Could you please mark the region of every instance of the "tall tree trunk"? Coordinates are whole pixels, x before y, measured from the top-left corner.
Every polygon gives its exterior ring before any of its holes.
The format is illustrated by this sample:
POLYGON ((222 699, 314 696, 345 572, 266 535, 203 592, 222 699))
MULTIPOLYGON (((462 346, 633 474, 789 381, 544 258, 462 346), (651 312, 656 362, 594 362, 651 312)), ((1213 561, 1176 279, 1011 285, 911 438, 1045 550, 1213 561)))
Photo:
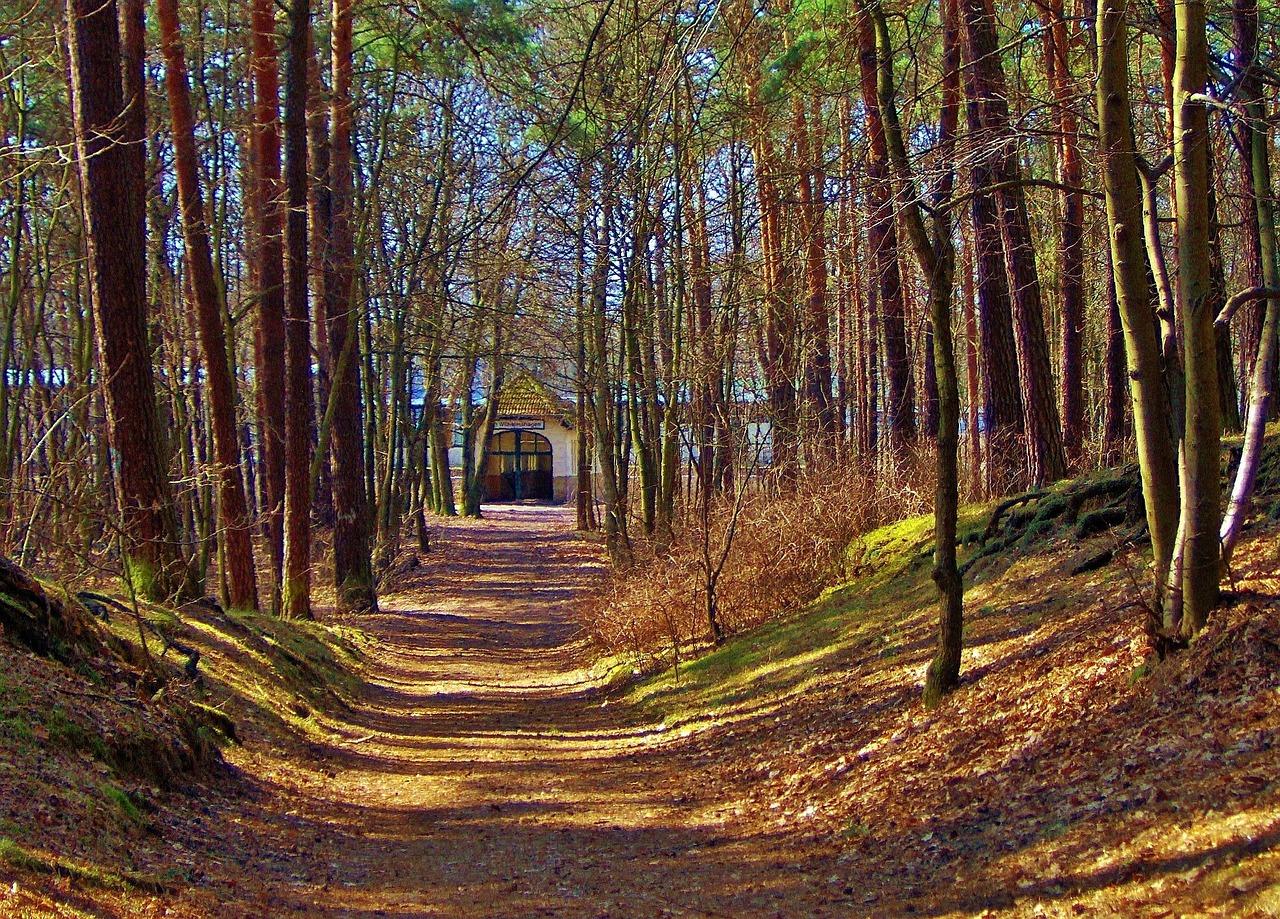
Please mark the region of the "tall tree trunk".
POLYGON ((589 436, 589 385, 587 330, 593 319, 588 309, 587 272, 587 222, 591 171, 586 161, 581 158, 578 163, 578 176, 575 269, 575 325, 577 336, 575 427, 575 444, 577 473, 575 499, 577 529, 583 533, 595 529, 593 498, 593 480, 589 436))
POLYGON ((1208 138, 1207 107, 1200 97, 1206 89, 1208 62, 1204 0, 1185 0, 1175 6, 1176 59, 1174 77, 1174 180, 1179 246, 1178 308, 1184 335, 1184 366, 1186 377, 1186 416, 1182 494, 1182 526, 1185 533, 1182 592, 1183 604, 1182 632, 1188 636, 1201 630, 1217 601, 1219 589, 1220 459, 1222 424, 1210 273, 1208 138))
POLYGON ((226 603, 236 609, 256 609, 258 600, 251 536, 252 522, 247 511, 238 436, 235 384, 230 372, 223 309, 213 265, 194 132, 194 122, 177 0, 157 0, 156 11, 161 35, 175 155, 175 167, 189 277, 189 289, 195 303, 209 401, 214 456, 217 480, 220 555, 227 587, 226 603))
POLYGON ((760 223, 760 244, 763 279, 763 332, 760 351, 761 364, 770 407, 772 469, 778 480, 792 479, 798 471, 798 410, 796 386, 796 329, 794 296, 795 268, 784 252, 782 198, 779 182, 781 171, 762 92, 763 51, 754 10, 745 3, 735 10, 735 30, 741 34, 745 57, 745 97, 751 136, 751 147, 755 170, 755 183, 760 223))
POLYGON ((606 150, 602 155, 601 186, 605 191, 600 217, 596 225, 590 298, 590 359, 593 372, 592 424, 597 463, 600 468, 601 495, 603 506, 603 532, 611 560, 616 567, 631 561, 631 548, 627 532, 624 487, 625 472, 620 469, 617 444, 620 426, 615 419, 617 398, 609 365, 607 298, 610 263, 610 227, 614 203, 614 166, 611 153, 606 150))
POLYGON ((985 495, 984 480, 982 475, 983 459, 980 410, 982 405, 980 372, 980 341, 978 329, 976 294, 973 275, 975 269, 971 234, 964 234, 962 242, 960 268, 962 280, 963 318, 966 347, 966 389, 968 400, 966 423, 966 438, 968 443, 970 472, 969 477, 970 499, 977 500, 985 495))
POLYGON ((253 124, 251 131, 252 160, 255 168, 252 211, 256 219, 252 277, 256 279, 257 321, 255 336, 255 373, 261 477, 271 578, 271 608, 280 611, 283 568, 284 532, 286 404, 281 396, 285 391, 286 332, 280 161, 278 57, 274 0, 253 0, 251 10, 252 49, 251 68, 254 86, 253 124))
MULTIPOLYGON (((1242 430, 1241 411, 1233 358, 1231 329, 1229 325, 1215 326, 1215 339, 1219 400, 1224 432, 1238 435, 1242 430)), ((1228 298, 1226 272, 1223 255, 1216 182, 1210 181, 1208 185, 1208 229, 1210 258, 1210 296, 1206 307, 1215 318, 1224 307, 1228 298)), ((1206 143, 1206 174, 1212 177, 1215 173, 1214 156, 1211 143, 1206 143)))
POLYGON ((794 131, 799 169, 799 197, 802 230, 805 244, 805 339, 807 344, 804 365, 804 393, 807 417, 810 422, 810 455, 826 463, 833 461, 835 423, 833 418, 830 331, 831 320, 827 297, 828 280, 823 192, 825 173, 823 167, 821 101, 816 99, 811 127, 801 98, 798 93, 794 100, 794 131))
POLYGON ((1128 86, 1128 31, 1125 0, 1099 0, 1097 24, 1099 71, 1096 100, 1115 292, 1123 327, 1137 451, 1153 551, 1153 582, 1157 602, 1161 604, 1174 551, 1179 512, 1177 465, 1161 348, 1153 318, 1144 242, 1143 196, 1139 186, 1128 86))
POLYGON ((1124 334, 1116 288, 1112 249, 1108 243, 1104 251, 1105 269, 1103 280, 1107 310, 1104 329, 1105 343, 1103 358, 1103 426, 1102 439, 1104 463, 1112 464, 1120 462, 1128 429, 1126 412, 1125 357, 1124 334))
MULTIPOLYGON (((330 402, 335 357, 330 346, 327 304, 328 296, 328 248, 331 223, 331 197, 329 187, 329 106, 320 71, 320 59, 316 41, 311 41, 308 71, 308 140, 309 176, 308 206, 312 296, 315 312, 313 326, 317 371, 315 378, 314 404, 324 409, 330 402)), ((335 519, 331 452, 325 448, 318 451, 319 474, 315 480, 314 510, 322 523, 332 525, 335 519)))
MULTIPOLYGON (((500 394, 504 377, 502 332, 500 320, 495 319, 492 330, 492 348, 489 367, 490 377, 485 404, 479 420, 469 420, 465 434, 468 442, 464 451, 461 515, 476 518, 482 517, 483 481, 489 458, 498 415, 500 394)), ((471 397, 469 393, 464 397, 469 401, 471 397)), ((471 375, 474 379, 474 362, 471 375)))
POLYGON ((1012 298, 1016 350, 1023 396, 1028 474, 1033 483, 1042 484, 1062 478, 1067 470, 1044 324, 1040 285, 1021 178, 1018 144, 1009 116, 1007 83, 1002 69, 994 17, 984 0, 962 0, 973 77, 971 81, 982 131, 979 139, 992 164, 996 204, 1012 298))
POLYGON ((84 192, 90 290, 106 397, 108 437, 116 458, 115 477, 126 576, 144 593, 159 600, 186 595, 194 588, 181 546, 171 485, 165 471, 165 448, 158 413, 147 328, 145 263, 145 175, 141 161, 144 139, 139 120, 142 105, 140 61, 131 54, 125 81, 132 91, 126 98, 121 81, 122 56, 117 3, 112 0, 67 0, 76 147, 84 192))
POLYGON ((938 387, 937 468, 934 517, 935 541, 933 579, 939 591, 939 647, 927 671, 924 693, 925 704, 932 705, 958 684, 963 626, 963 581, 957 564, 958 464, 960 400, 951 321, 955 260, 949 206, 954 184, 954 164, 960 91, 959 16, 955 0, 945 0, 943 15, 944 74, 938 148, 944 171, 936 186, 930 211, 930 226, 926 224, 896 107, 892 44, 887 22, 879 6, 868 6, 864 17, 874 27, 877 55, 877 99, 885 125, 887 145, 893 167, 900 217, 921 269, 929 283, 930 316, 936 334, 932 354, 938 387))
POLYGON ((885 138, 884 117, 877 92, 877 58, 875 27, 869 16, 862 16, 859 29, 859 57, 862 91, 870 143, 866 185, 871 222, 868 229, 868 241, 876 275, 877 297, 883 329, 888 381, 888 416, 890 444, 895 453, 900 453, 917 438, 915 387, 907 341, 905 311, 890 172, 888 145, 885 138))
POLYGON ((352 96, 352 0, 332 0, 332 104, 330 120, 330 171, 331 223, 326 294, 330 349, 334 362, 335 407, 332 433, 335 518, 334 535, 334 580, 342 607, 359 610, 376 608, 371 561, 369 505, 365 482, 365 456, 361 398, 358 310, 354 302, 355 263, 352 218, 354 191, 352 172, 353 101, 352 96))
POLYGON ((1068 459, 1075 464, 1080 461, 1085 441, 1084 369, 1082 344, 1084 320, 1084 203, 1081 189, 1083 172, 1079 148, 1079 134, 1075 111, 1076 88, 1068 56, 1071 43, 1063 0, 1050 0, 1046 14, 1048 62, 1059 137, 1058 178, 1063 187, 1060 193, 1063 219, 1059 241, 1060 274, 1059 279, 1059 303, 1061 320, 1060 403, 1063 440, 1068 459))
MULTIPOLYGON (((1015 490, 1027 481, 1019 443, 1025 427, 1013 326, 1011 300, 1003 258, 1003 250, 994 197, 987 189, 995 180, 990 157, 978 157, 971 168, 970 179, 973 195, 971 210, 977 295, 977 308, 981 345, 983 389, 982 393, 984 429, 986 438, 986 492, 998 494, 1015 490)), ((962 76, 966 99, 966 121, 970 138, 983 136, 977 90, 972 68, 965 68, 962 76)))
MULTIPOLYGON (((1256 217, 1257 243, 1262 287, 1280 291, 1280 246, 1277 242, 1275 210, 1269 154, 1271 145, 1266 119, 1266 104, 1263 86, 1257 66, 1259 9, 1257 0, 1236 0, 1233 13, 1236 31, 1237 64, 1242 68, 1239 93, 1247 115, 1243 131, 1250 159, 1251 197, 1256 217)), ((1280 348, 1280 300, 1273 296, 1267 299, 1257 341, 1257 349, 1250 376, 1250 395, 1245 423, 1245 435, 1241 458, 1220 532, 1223 560, 1229 562, 1247 515, 1259 470, 1266 425, 1274 395, 1274 381, 1280 348)))
POLYGON ((286 161, 285 181, 288 207, 287 226, 288 267, 285 282, 286 321, 285 430, 284 565, 281 609, 286 618, 311 619, 311 578, 312 440, 315 415, 312 386, 311 324, 309 311, 308 180, 307 119, 308 77, 311 55, 311 13, 309 0, 293 0, 290 7, 284 126, 286 161))

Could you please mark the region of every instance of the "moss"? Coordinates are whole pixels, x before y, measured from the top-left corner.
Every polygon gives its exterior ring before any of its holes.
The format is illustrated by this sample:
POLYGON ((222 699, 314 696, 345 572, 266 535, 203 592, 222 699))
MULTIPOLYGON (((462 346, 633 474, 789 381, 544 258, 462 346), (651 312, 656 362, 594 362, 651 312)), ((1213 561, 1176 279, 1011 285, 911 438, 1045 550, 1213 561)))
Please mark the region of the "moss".
POLYGON ((29 723, 21 716, 17 714, 0 717, 0 736, 12 742, 22 744, 31 744, 35 738, 33 730, 29 723))
POLYGON ((1041 500, 1033 517, 1033 522, 1041 522, 1053 520, 1065 513, 1069 507, 1068 499, 1060 495, 1051 495, 1041 500))
POLYGON ((137 825, 142 825, 144 819, 135 802, 125 791, 113 785, 104 785, 99 789, 105 799, 111 803, 127 820, 137 825))
POLYGON ((198 729, 206 730, 210 732, 209 740, 221 745, 228 743, 240 744, 241 742, 233 719, 218 709, 194 701, 189 703, 192 714, 199 722, 198 729))
POLYGON ((130 595, 151 598, 157 596, 155 568, 147 561, 130 556, 124 559, 124 569, 123 574, 124 588, 130 595))
POLYGON ((1037 516, 1032 521, 1021 538, 1020 543, 1025 548, 1030 547, 1039 542, 1045 541, 1051 538, 1057 530, 1056 524, 1052 518, 1042 519, 1037 516))
POLYGON ((16 869, 36 873, 68 878, 100 889, 120 891, 138 890, 159 895, 173 893, 173 888, 159 880, 130 872, 114 872, 95 865, 89 865, 37 852, 20 845, 10 838, 4 837, 0 839, 0 861, 16 869))
POLYGON ((54 707, 45 719, 45 725, 49 733, 50 743, 74 751, 88 751, 101 761, 107 759, 107 748, 100 736, 87 730, 69 717, 65 710, 60 707, 54 707))

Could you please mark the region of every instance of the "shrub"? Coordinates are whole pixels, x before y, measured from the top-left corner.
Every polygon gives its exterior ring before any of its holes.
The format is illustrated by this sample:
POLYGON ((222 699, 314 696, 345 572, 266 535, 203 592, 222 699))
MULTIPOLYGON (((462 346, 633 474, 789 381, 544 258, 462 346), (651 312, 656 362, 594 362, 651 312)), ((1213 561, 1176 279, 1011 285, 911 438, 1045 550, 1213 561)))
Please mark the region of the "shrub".
POLYGON ((633 566, 615 573, 605 589, 584 601, 581 611, 585 627, 597 645, 609 654, 629 654, 641 670, 660 666, 667 654, 679 655, 683 646, 704 644, 711 637, 706 608, 708 566, 713 569, 728 541, 728 555, 715 588, 720 623, 728 635, 748 629, 806 604, 846 576, 846 548, 858 536, 891 521, 930 509, 932 482, 928 461, 916 461, 911 466, 879 471, 847 467, 810 474, 777 488, 755 480, 743 495, 725 496, 711 507, 709 526, 704 527, 700 508, 685 508, 685 522, 668 545, 642 547, 633 566))

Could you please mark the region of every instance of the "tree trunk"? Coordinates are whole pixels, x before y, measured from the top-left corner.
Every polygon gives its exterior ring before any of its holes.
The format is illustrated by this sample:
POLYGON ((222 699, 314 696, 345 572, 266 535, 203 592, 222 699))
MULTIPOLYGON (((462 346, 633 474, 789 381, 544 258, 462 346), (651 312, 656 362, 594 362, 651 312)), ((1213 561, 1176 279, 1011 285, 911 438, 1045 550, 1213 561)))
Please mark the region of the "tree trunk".
POLYGON ((833 461, 835 427, 832 402, 832 376, 830 338, 830 314, 827 298, 828 283, 823 189, 826 177, 823 168, 821 101, 816 99, 812 127, 808 123, 802 98, 798 93, 794 100, 794 133, 799 170, 799 197, 802 231, 805 243, 805 341, 804 382, 805 414, 809 421, 809 455, 819 460, 814 468, 833 461))
POLYGON ((257 609, 258 599, 251 536, 252 521, 247 511, 238 436, 235 383, 230 371, 222 305, 213 265, 194 132, 194 122, 177 0, 157 0, 156 10, 162 41, 166 86, 171 114, 176 174, 191 295, 194 299, 209 400, 214 457, 216 465, 220 554, 227 586, 226 603, 236 609, 257 609))
POLYGON ((863 16, 860 27, 859 60, 863 97, 870 143, 866 186, 871 222, 868 229, 868 242, 873 260, 884 339, 886 370, 888 377, 888 420, 891 449, 899 454, 916 439, 915 386, 908 348, 897 233, 883 114, 877 94, 877 67, 875 26, 869 17, 863 16))
POLYGON ((593 434, 600 473, 601 496, 603 505, 603 532, 612 563, 620 567, 631 561, 631 549, 626 526, 626 509, 616 447, 619 426, 615 421, 617 402, 609 365, 607 314, 607 292, 610 262, 610 227, 613 209, 614 169, 611 154, 606 150, 602 155, 603 164, 601 186, 605 192, 599 221, 596 225, 590 301, 590 359, 593 372, 593 434))
POLYGON ((300 619, 313 618, 310 604, 311 576, 312 438, 315 414, 312 387, 311 327, 308 301, 309 285, 307 107, 311 33, 310 0, 293 0, 290 7, 284 126, 286 155, 287 231, 288 266, 286 279, 285 428, 284 566, 281 608, 284 617, 300 619))
MULTIPOLYGON (((147 327, 144 223, 145 175, 137 159, 142 156, 143 138, 138 122, 142 95, 124 96, 121 81, 122 58, 117 4, 112 0, 68 0, 69 40, 76 147, 84 193, 90 291, 106 397, 108 437, 116 458, 115 479, 126 577, 143 593, 158 600, 188 595, 194 587, 181 545, 172 491, 164 466, 166 451, 158 414, 147 327)), ((126 82, 132 87, 142 85, 136 71, 142 60, 130 61, 126 82)))
POLYGON ((1182 634, 1191 636, 1202 628, 1219 597, 1220 458, 1222 425, 1210 273, 1208 142, 1207 109, 1203 101, 1191 98, 1206 91, 1208 60, 1204 0, 1186 0, 1175 6, 1176 59, 1174 77, 1174 180, 1179 248, 1178 309, 1184 335, 1184 366, 1186 377, 1186 415, 1182 493, 1182 525, 1186 534, 1182 590, 1183 603, 1182 634))
POLYGON ((930 211, 930 226, 926 225, 896 107, 891 38, 886 19, 878 6, 869 7, 868 19, 874 23, 877 51, 877 99, 886 128, 886 138, 894 172, 901 220, 929 286, 930 316, 936 334, 932 351, 938 387, 937 471, 935 497, 935 543, 933 579, 939 591, 939 648, 926 673, 924 701, 931 706, 957 685, 961 660, 963 624, 963 581, 957 564, 958 466, 960 399, 951 322, 955 261, 949 205, 954 186, 954 163, 960 90, 959 16, 955 0, 946 0, 943 13, 944 74, 938 149, 943 171, 937 182, 930 211))
POLYGON ((1111 254, 1117 303, 1123 325, 1134 426, 1148 524, 1153 546, 1153 583, 1157 603, 1161 605, 1174 549, 1179 516, 1177 466, 1161 349, 1153 319, 1143 236, 1143 197, 1139 187, 1128 88, 1128 41, 1125 3, 1121 0, 1100 0, 1096 25, 1099 51, 1099 76, 1096 99, 1111 254))
POLYGON ((1058 180, 1064 186, 1060 193, 1063 219, 1059 241, 1060 274, 1059 285, 1059 303, 1061 319, 1061 351, 1060 406, 1063 440, 1068 459, 1073 463, 1080 462, 1085 441, 1084 367, 1082 346, 1084 319, 1084 204, 1081 189, 1083 177, 1077 122, 1074 107, 1077 90, 1067 54, 1071 45, 1063 0, 1049 0, 1046 35, 1050 80, 1053 91, 1059 136, 1058 180))
MULTIPOLYGON (((971 168, 970 183, 974 195, 971 207, 977 298, 977 310, 981 344, 983 389, 983 417, 986 440, 986 491, 990 494, 1001 494, 1019 489, 1027 481, 1019 442, 1025 426, 1013 326, 1011 301, 1003 258, 1003 248, 993 195, 986 188, 995 181, 990 158, 980 156, 971 168)), ((982 133, 976 84, 971 68, 965 68, 962 75, 966 98, 966 120, 970 138, 982 133)))
MULTIPOLYGON (((1250 158, 1251 196, 1255 213, 1261 281, 1265 288, 1280 289, 1280 246, 1277 242, 1275 211, 1269 155, 1270 139, 1265 119, 1266 104, 1262 82, 1257 68, 1259 11, 1257 0, 1235 0, 1234 11, 1238 64, 1242 69, 1240 92, 1247 118, 1243 129, 1250 158)), ((1223 560, 1229 562, 1248 512, 1259 468, 1266 425, 1274 395, 1273 387, 1280 348, 1280 298, 1267 298, 1251 374, 1249 403, 1245 421, 1245 434, 1241 458, 1220 532, 1223 560)))
MULTIPOLYGON (((325 408, 330 404, 334 356, 330 346, 327 304, 328 248, 331 219, 331 197, 329 189, 329 142, 328 103, 322 82, 317 42, 313 40, 310 44, 308 72, 309 90, 308 100, 309 218, 309 247, 314 315, 313 328, 317 370, 313 404, 325 408)), ((332 525, 335 519, 331 453, 326 449, 318 449, 319 473, 315 480, 314 510, 322 524, 332 525)))
POLYGON ((326 301, 330 348, 335 365, 333 384, 335 403, 332 434, 335 518, 334 533, 334 580, 341 606, 355 610, 376 609, 371 559, 360 376, 358 308, 354 304, 354 247, 351 222, 354 193, 352 173, 352 0, 332 0, 332 101, 330 123, 330 171, 331 223, 326 280, 326 301))
POLYGON ((1043 318, 1043 306, 1018 157, 1018 144, 1010 120, 1007 85, 1002 66, 993 15, 983 0, 962 0, 972 73, 971 86, 981 129, 978 141, 985 145, 981 154, 990 161, 996 187, 995 198, 1008 278, 1012 296, 1016 352, 1023 397, 1028 475, 1037 486, 1063 478, 1066 465, 1043 318))
POLYGON ((286 408, 285 401, 285 304, 280 159, 278 58, 274 0, 253 0, 251 10, 252 51, 251 68, 254 85, 253 123, 251 130, 252 160, 255 168, 252 211, 256 220, 252 277, 256 280, 257 322, 255 337, 255 365, 256 399, 259 427, 259 454, 271 579, 271 608, 279 613, 283 575, 286 408))

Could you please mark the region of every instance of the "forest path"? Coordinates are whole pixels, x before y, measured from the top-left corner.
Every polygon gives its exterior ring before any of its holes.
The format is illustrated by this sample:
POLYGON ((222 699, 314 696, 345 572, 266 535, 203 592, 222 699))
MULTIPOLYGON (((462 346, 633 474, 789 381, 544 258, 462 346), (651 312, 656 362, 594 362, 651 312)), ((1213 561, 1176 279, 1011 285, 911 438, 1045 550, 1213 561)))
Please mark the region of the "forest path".
POLYGON ((269 913, 323 916, 480 917, 822 916, 836 914, 827 852, 795 850, 797 839, 753 833, 699 770, 709 751, 633 721, 623 705, 609 704, 586 668, 589 661, 573 617, 572 599, 602 571, 598 553, 572 533, 572 517, 564 509, 541 507, 486 508, 487 520, 455 526, 411 582, 383 600, 379 615, 359 618, 359 626, 374 637, 364 691, 342 723, 343 741, 311 745, 312 762, 291 757, 263 764, 275 787, 261 806, 277 815, 259 824, 261 849, 246 872, 264 884, 259 902, 269 913))

